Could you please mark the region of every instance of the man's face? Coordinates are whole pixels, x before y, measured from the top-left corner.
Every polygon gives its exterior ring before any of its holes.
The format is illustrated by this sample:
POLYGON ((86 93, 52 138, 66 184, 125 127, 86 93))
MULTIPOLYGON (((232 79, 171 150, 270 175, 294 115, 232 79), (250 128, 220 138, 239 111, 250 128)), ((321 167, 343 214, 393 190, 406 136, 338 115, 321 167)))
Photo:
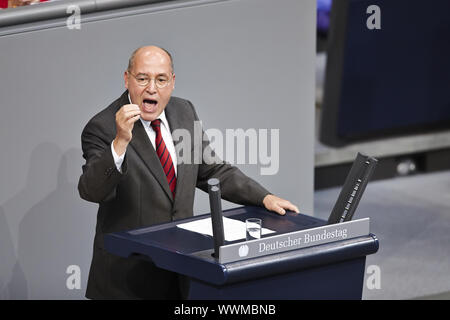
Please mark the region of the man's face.
POLYGON ((135 56, 132 70, 126 71, 124 75, 125 85, 129 92, 132 104, 138 105, 141 111, 141 119, 148 121, 152 121, 158 118, 167 105, 174 87, 175 81, 175 76, 172 72, 170 57, 161 49, 154 47, 146 47, 138 51, 135 56), (147 78, 151 80, 147 85, 143 86, 138 83, 147 78), (157 84, 161 85, 166 80, 168 85, 159 89, 157 84))

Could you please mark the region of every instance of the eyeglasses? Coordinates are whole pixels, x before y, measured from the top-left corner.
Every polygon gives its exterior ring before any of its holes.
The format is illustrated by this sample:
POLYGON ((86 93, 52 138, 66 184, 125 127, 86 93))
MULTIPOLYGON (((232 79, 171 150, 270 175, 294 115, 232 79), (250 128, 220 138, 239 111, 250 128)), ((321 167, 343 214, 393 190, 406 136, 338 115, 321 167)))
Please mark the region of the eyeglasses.
POLYGON ((152 79, 153 80, 155 81, 155 86, 160 89, 164 88, 171 82, 171 78, 165 75, 160 75, 155 78, 151 78, 147 75, 145 74, 141 74, 135 75, 128 71, 128 73, 132 75, 136 80, 139 86, 145 87, 149 85, 152 79))

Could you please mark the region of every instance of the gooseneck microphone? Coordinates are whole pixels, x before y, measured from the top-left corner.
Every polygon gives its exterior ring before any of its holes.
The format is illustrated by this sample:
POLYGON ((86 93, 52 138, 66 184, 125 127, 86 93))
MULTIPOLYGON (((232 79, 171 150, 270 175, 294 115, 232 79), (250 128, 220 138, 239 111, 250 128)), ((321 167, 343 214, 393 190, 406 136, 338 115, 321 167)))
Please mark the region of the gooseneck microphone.
POLYGON ((224 245, 224 235, 223 220, 221 204, 221 199, 220 182, 217 178, 212 178, 208 180, 208 188, 210 204, 212 224, 214 244, 214 252, 213 256, 218 259, 219 257, 219 250, 220 246, 224 245))

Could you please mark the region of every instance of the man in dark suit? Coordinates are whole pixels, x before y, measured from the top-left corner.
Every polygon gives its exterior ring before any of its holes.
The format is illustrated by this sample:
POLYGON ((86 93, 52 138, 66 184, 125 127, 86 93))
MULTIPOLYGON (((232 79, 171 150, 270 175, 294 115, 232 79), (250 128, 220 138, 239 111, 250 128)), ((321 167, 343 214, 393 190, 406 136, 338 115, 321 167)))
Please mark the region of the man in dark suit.
MULTIPOLYGON (((298 212, 298 208, 288 201, 275 196, 231 165, 203 158, 199 163, 178 160, 171 132, 182 128, 194 136, 194 123, 199 120, 193 106, 189 101, 171 96, 175 81, 172 57, 166 50, 153 46, 138 48, 130 57, 128 69, 124 74, 126 91, 108 107, 93 117, 83 130, 82 137, 83 156, 86 160, 78 187, 80 195, 83 199, 99 204, 93 255, 86 296, 93 299, 123 298, 128 299, 176 299, 181 297, 180 280, 176 274, 158 268, 151 262, 135 258, 121 258, 104 251, 103 234, 164 223, 192 216, 195 187, 207 191, 207 180, 214 177, 220 179, 222 198, 243 205, 261 206, 284 215, 286 209, 298 212)), ((188 149, 198 149, 198 154, 214 156, 214 152, 204 152, 209 146, 208 140, 200 143, 190 142, 188 149)))

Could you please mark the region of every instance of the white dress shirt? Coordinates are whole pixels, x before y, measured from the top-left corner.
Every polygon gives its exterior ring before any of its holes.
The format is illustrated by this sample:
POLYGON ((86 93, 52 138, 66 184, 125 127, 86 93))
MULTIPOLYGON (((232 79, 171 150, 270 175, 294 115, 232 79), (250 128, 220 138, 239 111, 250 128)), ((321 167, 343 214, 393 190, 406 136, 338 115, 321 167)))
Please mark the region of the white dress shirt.
MULTIPOLYGON (((165 115, 165 110, 157 118, 161 120, 161 131, 162 137, 172 159, 173 165, 175 171, 175 175, 177 175, 177 161, 175 148, 169 124, 165 115)), ((146 131, 148 137, 154 148, 156 149, 155 141, 156 137, 156 133, 151 126, 151 122, 140 119, 146 131)), ((111 150, 113 155, 114 161, 118 171, 122 173, 121 168, 126 152, 119 157, 116 153, 112 141, 111 146, 111 150)), ((130 96, 129 99, 131 101, 130 96)))

